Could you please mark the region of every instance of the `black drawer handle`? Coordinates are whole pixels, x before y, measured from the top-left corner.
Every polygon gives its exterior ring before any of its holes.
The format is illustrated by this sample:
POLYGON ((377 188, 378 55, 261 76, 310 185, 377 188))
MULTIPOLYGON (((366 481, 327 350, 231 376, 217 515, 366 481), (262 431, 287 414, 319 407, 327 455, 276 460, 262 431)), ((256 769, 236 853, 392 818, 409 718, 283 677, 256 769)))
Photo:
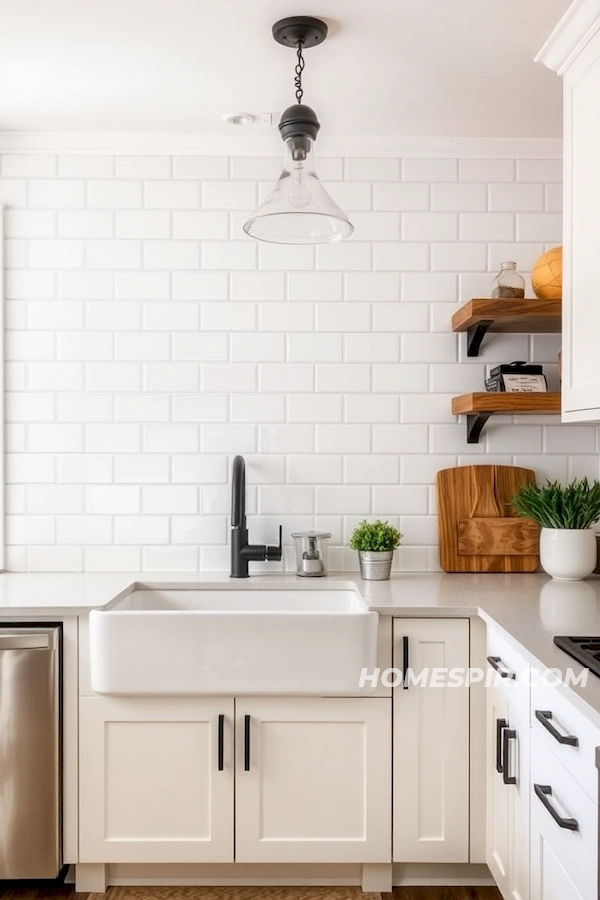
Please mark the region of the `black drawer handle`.
POLYGON ((577 747, 579 746, 579 741, 577 737, 573 735, 564 735, 560 733, 552 723, 553 715, 551 711, 535 710, 535 717, 552 736, 555 740, 561 744, 577 747))
POLYGON ((223 771, 224 767, 224 715, 220 714, 218 717, 218 771, 223 771))
POLYGON ((502 737, 503 729, 507 728, 508 724, 504 718, 496 720, 496 769, 498 773, 503 774, 504 772, 502 753, 502 737))
POLYGON ((505 728, 502 735, 502 758, 503 766, 502 771, 504 784, 509 785, 517 785, 517 777, 509 775, 510 759, 510 755, 509 740, 516 740, 517 734, 515 729, 505 728))
POLYGON ((250 771, 250 735, 251 717, 247 713, 244 718, 244 771, 250 771))
POLYGON ((512 672, 506 668, 500 657, 494 656, 488 656, 487 660, 494 670, 499 673, 502 678, 507 678, 512 680, 516 680, 516 675, 512 672))
POLYGON ((536 795, 557 824, 562 828, 572 831, 579 831, 579 825, 576 819, 562 817, 554 807, 548 798, 552 796, 552 790, 551 786, 547 785, 534 784, 534 790, 536 795))
POLYGON ((409 660, 409 638, 405 635, 403 638, 403 689, 406 690, 409 688, 408 676, 409 660))

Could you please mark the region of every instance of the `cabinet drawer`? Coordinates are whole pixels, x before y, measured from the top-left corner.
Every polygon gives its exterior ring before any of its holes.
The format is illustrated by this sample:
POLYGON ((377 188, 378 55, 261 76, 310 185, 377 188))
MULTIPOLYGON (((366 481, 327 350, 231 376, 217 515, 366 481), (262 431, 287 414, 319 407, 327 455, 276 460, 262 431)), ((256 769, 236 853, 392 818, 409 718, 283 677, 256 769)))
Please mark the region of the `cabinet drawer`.
POLYGON ((541 744, 550 750, 568 770, 573 777, 596 803, 598 794, 598 771, 595 765, 595 750, 600 744, 600 731, 581 713, 573 706, 564 687, 533 684, 531 692, 531 725, 541 744))
POLYGON ((579 896, 588 900, 597 900, 598 807, 583 790, 536 733, 531 740, 531 846, 532 868, 532 899, 559 896, 552 892, 551 885, 554 881, 571 886, 564 900, 579 896), (565 826, 569 823, 576 826, 575 831, 565 826), (554 817, 562 818, 562 826, 554 817))
POLYGON ((497 671, 499 676, 504 673, 504 677, 498 677, 495 683, 512 705, 528 717, 530 708, 529 665, 510 641, 492 627, 488 627, 487 636, 487 654, 488 664, 497 671))

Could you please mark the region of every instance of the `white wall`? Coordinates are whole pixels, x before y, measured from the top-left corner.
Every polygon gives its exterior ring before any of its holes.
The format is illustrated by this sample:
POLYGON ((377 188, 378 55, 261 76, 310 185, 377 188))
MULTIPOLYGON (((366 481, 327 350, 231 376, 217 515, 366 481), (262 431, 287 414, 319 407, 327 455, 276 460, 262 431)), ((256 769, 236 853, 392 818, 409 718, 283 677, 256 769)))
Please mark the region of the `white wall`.
MULTIPOLYGON (((491 421, 479 446, 466 445, 464 424, 450 416, 450 395, 482 387, 485 364, 529 358, 544 362, 555 386, 557 337, 490 337, 482 359, 465 361, 463 339, 448 332, 456 302, 489 293, 491 274, 503 259, 515 259, 525 272, 543 249, 561 241, 559 160, 465 159, 320 159, 319 171, 356 226, 354 239, 339 246, 289 248, 256 244, 243 236, 241 224, 277 176, 278 160, 265 158, 4 155, 1 198, 6 207, 7 503, 8 567, 13 570, 227 570, 229 481, 232 454, 246 455, 251 540, 272 542, 282 521, 287 543, 293 529, 331 529, 334 547, 341 548, 355 523, 365 515, 383 516, 399 524, 406 538, 397 562, 405 571, 437 568, 433 479, 438 468, 475 461, 527 465, 548 476, 598 475, 596 426, 562 426, 554 417, 491 421)), ((354 568, 354 554, 337 549, 332 553, 332 568, 354 568)))

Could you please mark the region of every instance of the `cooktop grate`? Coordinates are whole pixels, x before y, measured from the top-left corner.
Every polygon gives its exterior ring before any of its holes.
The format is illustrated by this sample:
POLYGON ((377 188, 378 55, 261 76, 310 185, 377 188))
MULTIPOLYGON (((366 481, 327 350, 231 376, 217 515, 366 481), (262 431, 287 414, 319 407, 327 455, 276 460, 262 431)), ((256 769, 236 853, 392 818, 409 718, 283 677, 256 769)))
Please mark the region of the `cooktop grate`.
POLYGON ((600 636, 554 636, 554 643, 561 649, 573 658, 589 669, 589 670, 600 677, 600 636))

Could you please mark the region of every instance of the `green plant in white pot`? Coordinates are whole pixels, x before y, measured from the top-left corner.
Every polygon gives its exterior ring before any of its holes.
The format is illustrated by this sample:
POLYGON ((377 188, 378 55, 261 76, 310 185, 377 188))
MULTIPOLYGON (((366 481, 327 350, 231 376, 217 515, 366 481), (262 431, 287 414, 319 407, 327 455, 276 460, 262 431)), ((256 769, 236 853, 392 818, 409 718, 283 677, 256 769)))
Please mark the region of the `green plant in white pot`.
POLYGON ((402 535, 396 528, 386 521, 378 520, 369 523, 364 519, 353 531, 349 543, 350 547, 358 551, 361 576, 363 580, 389 580, 394 552, 401 543, 402 535))
POLYGON ((546 485, 521 485, 517 493, 512 499, 512 505, 519 515, 528 517, 541 526, 540 543, 540 561, 543 569, 556 580, 571 581, 581 580, 591 574, 595 568, 597 559, 596 538, 590 527, 600 519, 600 481, 590 482, 585 478, 574 480, 568 485, 547 481, 546 485))

